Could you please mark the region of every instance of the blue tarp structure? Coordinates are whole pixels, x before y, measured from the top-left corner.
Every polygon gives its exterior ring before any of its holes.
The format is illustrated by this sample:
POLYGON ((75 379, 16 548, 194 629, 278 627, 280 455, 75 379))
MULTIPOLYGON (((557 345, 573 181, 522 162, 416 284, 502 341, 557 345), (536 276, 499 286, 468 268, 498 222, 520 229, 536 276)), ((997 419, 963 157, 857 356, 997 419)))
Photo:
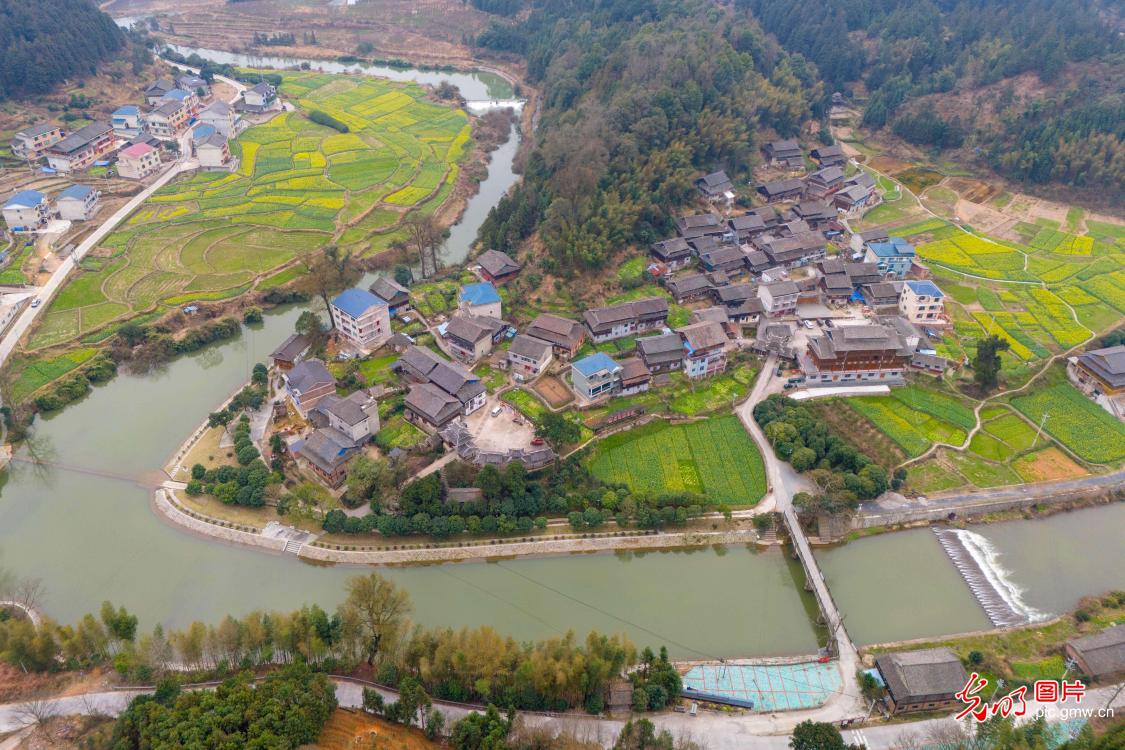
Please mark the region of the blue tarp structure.
POLYGON ((864 301, 862 293, 859 289, 854 289, 849 301, 858 302, 862 302, 864 301))

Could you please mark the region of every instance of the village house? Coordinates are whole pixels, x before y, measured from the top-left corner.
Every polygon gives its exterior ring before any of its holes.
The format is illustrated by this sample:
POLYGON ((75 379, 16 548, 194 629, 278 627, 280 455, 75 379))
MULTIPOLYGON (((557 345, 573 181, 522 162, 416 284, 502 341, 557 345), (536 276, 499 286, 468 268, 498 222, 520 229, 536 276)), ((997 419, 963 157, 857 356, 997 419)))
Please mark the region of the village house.
POLYGON ((181 104, 188 109, 189 117, 194 117, 198 112, 200 108, 200 101, 197 95, 193 91, 177 88, 168 92, 162 97, 161 102, 176 102, 181 104))
POLYGON ((758 299, 762 302, 763 313, 771 317, 777 317, 795 314, 799 290, 796 284, 791 281, 780 281, 771 283, 759 285, 757 289, 758 299))
POLYGON ((655 261, 664 264, 669 271, 674 271, 686 266, 692 261, 692 251, 684 238, 680 237, 667 239, 650 245, 650 254, 655 261))
POLYGON ((746 264, 750 271, 754 276, 758 276, 775 266, 769 255, 760 250, 753 249, 748 245, 744 245, 743 249, 746 254, 746 264))
POLYGON ((833 206, 838 209, 843 211, 848 218, 858 216, 868 207, 877 203, 876 183, 870 175, 864 172, 859 172, 851 178, 845 181, 844 185, 832 196, 833 206))
POLYGON ((35 231, 46 225, 50 217, 50 208, 46 197, 43 193, 33 190, 25 190, 14 193, 3 206, 2 211, 5 222, 11 231, 23 231, 28 232, 35 231))
POLYGON ((381 346, 391 335, 391 325, 388 305, 385 301, 366 290, 353 288, 345 291, 332 300, 330 307, 332 322, 341 341, 350 344, 362 351, 368 352, 381 346))
POLYGON ((764 311, 764 306, 761 300, 756 296, 741 302, 736 305, 728 306, 726 308, 729 319, 732 325, 739 328, 757 325, 764 311))
POLYGON ((696 181, 696 186, 705 199, 713 203, 720 203, 727 206, 733 203, 735 196, 732 183, 724 171, 719 171, 704 176, 696 181))
POLYGON ((94 122, 68 135, 64 138, 48 147, 46 155, 50 167, 64 173, 83 170, 92 165, 98 158, 111 152, 115 147, 115 139, 112 127, 108 122, 94 122))
POLYGON ((111 126, 116 134, 125 138, 130 138, 142 133, 144 124, 140 108, 135 105, 124 105, 115 109, 111 115, 111 126))
POLYGON ((718 237, 711 235, 705 235, 686 240, 693 253, 697 257, 703 253, 711 252, 720 248, 728 246, 724 241, 722 237, 718 237))
POLYGON ((752 350, 763 355, 774 354, 785 359, 795 359, 796 355, 791 344, 795 331, 795 324, 791 322, 776 321, 763 323, 757 327, 754 341, 751 346, 752 350))
POLYGON ((227 139, 217 131, 194 142, 194 150, 201 167, 207 169, 230 169, 231 156, 227 139))
POLYGON ((532 380, 544 372, 553 360, 553 349, 550 343, 526 334, 514 336, 507 353, 510 371, 516 380, 522 382, 532 380))
POLYGON ((31 161, 37 160, 46 152, 48 148, 62 140, 64 136, 64 132, 60 126, 45 122, 36 124, 15 133, 10 143, 12 154, 17 157, 31 161))
POLYGON ((205 97, 211 95, 211 90, 210 86, 206 80, 195 74, 189 73, 178 75, 175 81, 176 88, 188 91, 195 93, 198 97, 205 97))
POLYGON ((500 295, 492 284, 487 282, 482 282, 463 286, 460 292, 459 302, 461 310, 471 315, 489 317, 498 319, 502 317, 502 303, 500 295))
POLYGON ((913 245, 903 238, 899 237, 892 237, 884 242, 868 242, 865 246, 865 254, 863 260, 869 263, 875 263, 881 272, 893 275, 897 278, 901 279, 909 272, 915 257, 915 250, 913 245))
POLYGON ((699 298, 709 294, 715 287, 705 274, 695 273, 668 279, 665 283, 665 287, 672 296, 677 304, 681 304, 699 298))
POLYGON ((311 343, 306 337, 300 334, 294 333, 289 336, 281 345, 270 354, 271 365, 281 373, 290 370, 303 359, 310 349, 311 343))
POLYGON ((1067 372, 1070 379, 1080 390, 1109 412, 1120 419, 1125 419, 1125 344, 1111 347, 1101 348, 1068 358, 1067 372))
POLYGON ((308 414, 325 396, 335 393, 336 382, 322 360, 316 359, 307 359, 299 362, 282 375, 285 393, 299 414, 307 418, 308 414))
POLYGON ((700 266, 707 271, 721 271, 729 276, 746 272, 745 254, 739 247, 727 245, 719 247, 700 253, 699 258, 700 266))
POLYGON ((431 383, 458 401, 460 414, 467 416, 485 405, 487 394, 485 387, 478 376, 464 368, 459 364, 446 360, 428 348, 411 344, 404 353, 402 358, 391 367, 417 384, 431 383))
POLYGON ((674 221, 677 231, 682 238, 689 241, 706 236, 721 238, 727 231, 726 225, 715 215, 709 213, 677 217, 674 221))
POLYGON ((724 371, 726 367, 726 353, 727 335, 722 325, 714 321, 702 321, 676 329, 682 339, 684 352, 683 369, 689 378, 709 377, 724 371))
POLYGON ((174 100, 165 100, 152 110, 144 115, 144 125, 145 131, 157 139, 165 141, 174 141, 187 129, 191 116, 190 109, 184 101, 174 100))
POLYGON ((373 394, 366 388, 352 393, 345 397, 340 397, 334 393, 324 396, 310 412, 310 419, 318 428, 335 430, 345 437, 347 441, 357 445, 364 443, 379 430, 380 422, 377 402, 373 394))
POLYGON ((820 335, 809 338, 806 352, 799 354, 801 368, 809 385, 846 385, 878 380, 881 384, 897 384, 902 382, 903 374, 911 359, 912 349, 893 328, 883 325, 867 324, 851 326, 839 326, 826 330, 820 335))
POLYGON ((390 317, 396 317, 410 308, 410 297, 408 289, 389 278, 380 276, 369 287, 370 292, 387 303, 390 317))
POLYGON ((964 706, 955 695, 962 690, 968 681, 968 676, 957 655, 949 648, 930 649, 882 654, 875 659, 876 668, 887 690, 887 700, 891 714, 922 711, 935 711, 964 706))
POLYGON ((842 169, 836 166, 821 169, 808 176, 805 181, 805 192, 810 198, 821 199, 826 198, 841 188, 844 182, 844 174, 842 169))
POLYGON ((101 194, 99 191, 89 186, 76 184, 65 189, 56 197, 56 211, 61 219, 73 221, 86 221, 93 217, 97 211, 101 194))
POLYGON ((215 101, 200 111, 196 118, 197 122, 213 127, 215 131, 229 139, 237 135, 237 126, 238 116, 230 105, 222 101, 215 101))
POLYGON ((877 264, 873 263, 846 263, 844 266, 844 272, 852 283, 853 290, 858 291, 865 285, 882 282, 884 275, 880 270, 877 264))
POLYGON ((837 219, 837 210, 825 202, 813 200, 815 201, 802 201, 796 204, 791 210, 793 216, 803 221, 811 230, 818 230, 822 229, 837 219))
POLYGON ((1065 647, 1066 656, 1075 663, 1081 674, 1099 681, 1106 681, 1125 674, 1125 625, 1115 624, 1095 634, 1068 640, 1065 647))
POLYGON ((621 361, 620 384, 619 395, 624 396, 632 395, 647 391, 651 385, 652 374, 642 360, 638 357, 631 357, 621 361))
POLYGON ((714 322, 720 325, 723 329, 728 338, 732 338, 738 334, 738 326, 731 321, 727 308, 717 305, 692 311, 691 316, 691 323, 714 322))
POLYGON ((162 78, 155 81, 146 88, 144 92, 144 96, 146 101, 149 106, 157 106, 166 94, 176 88, 175 82, 170 79, 162 78))
POLYGON ((766 160, 770 165, 783 167, 793 170, 800 170, 804 168, 804 161, 803 154, 799 145, 796 140, 780 140, 765 144, 762 150, 766 160))
POLYGON ((817 163, 820 168, 833 167, 841 167, 846 163, 847 159, 843 152, 842 146, 837 145, 815 147, 810 153, 810 157, 817 163))
POLYGON ((155 148, 145 143, 138 143, 127 147, 118 153, 117 170, 120 177, 132 179, 141 179, 159 169, 161 163, 159 153, 155 148))
POLYGON ((757 191, 761 197, 769 203, 774 203, 799 199, 803 193, 805 185, 802 180, 795 178, 788 178, 768 182, 758 186, 757 191))
POLYGON ((767 236, 759 238, 757 242, 760 248, 768 257, 772 265, 784 268, 795 268, 811 264, 826 257, 827 242, 821 233, 809 231, 787 237, 775 238, 767 236))
POLYGON ((651 336, 641 337, 636 340, 636 347, 640 356, 651 373, 656 374, 670 372, 682 369, 684 352, 683 343, 679 335, 675 333, 668 333, 651 336))
POLYGON ((933 375, 942 375, 950 364, 948 360, 938 355, 915 351, 911 358, 910 367, 920 370, 933 375))
POLYGON ((506 253, 489 248, 476 259, 476 263, 480 268, 480 274, 484 280, 494 284, 503 284, 514 278, 523 267, 506 253))
POLYGON ((592 339, 598 343, 628 336, 663 327, 666 323, 669 310, 667 299, 662 297, 651 297, 587 311, 584 315, 585 322, 592 339))
POLYGON ((767 228, 761 216, 756 213, 749 213, 744 215, 731 218, 727 222, 730 232, 734 234, 736 241, 740 244, 749 242, 755 237, 767 231, 767 228))
POLYGON ((592 401, 610 395, 620 387, 621 366, 606 354, 599 352, 573 362, 571 368, 571 380, 574 391, 585 400, 592 401))
POLYGON ((334 489, 340 487, 346 479, 348 463, 359 453, 359 447, 349 441, 340 433, 334 430, 316 429, 306 438, 295 441, 288 447, 300 467, 310 471, 328 486, 334 489))
POLYGON ((720 287, 716 287, 711 290, 711 295, 716 303, 727 308, 732 308, 740 306, 743 302, 756 297, 756 285, 749 283, 740 283, 720 287))
POLYGON ((475 362, 488 355, 507 329, 508 325, 498 318, 474 315, 466 313, 457 313, 441 329, 442 337, 455 357, 465 362, 475 362))
POLYGON ((585 341, 586 331, 583 325, 577 321, 547 313, 542 313, 533 320, 525 329, 525 334, 547 342, 551 344, 555 355, 561 359, 569 359, 575 355, 585 341))
POLYGON ((845 303, 850 299, 854 292, 851 281, 845 273, 824 274, 819 280, 818 284, 823 300, 830 303, 841 304, 845 303))
POLYGON ((943 325, 948 322, 944 309, 944 295, 941 291, 931 280, 908 280, 904 284, 899 302, 899 308, 903 316, 912 323, 931 325, 943 325))
POLYGON ((900 300, 900 285, 888 282, 878 282, 880 283, 862 285, 861 291, 865 304, 875 309, 898 308, 900 300))
POLYGON ((431 382, 411 385, 404 401, 404 418, 408 421, 429 433, 437 432, 462 414, 462 404, 458 399, 431 382))
POLYGON ((239 106, 249 112, 258 113, 264 112, 272 106, 276 100, 276 90, 273 85, 265 81, 261 81, 252 87, 244 91, 239 106))

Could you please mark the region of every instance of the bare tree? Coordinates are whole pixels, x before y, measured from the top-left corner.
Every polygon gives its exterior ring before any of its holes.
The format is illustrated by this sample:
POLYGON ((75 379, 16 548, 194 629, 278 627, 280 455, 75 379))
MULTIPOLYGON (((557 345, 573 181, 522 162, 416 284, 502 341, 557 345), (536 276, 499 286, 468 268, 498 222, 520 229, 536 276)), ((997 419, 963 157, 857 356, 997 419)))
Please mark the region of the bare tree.
POLYGON ((438 271, 438 252, 444 241, 444 235, 442 229, 431 215, 422 215, 415 212, 406 217, 402 224, 406 230, 408 245, 418 256, 423 279, 431 276, 438 271))
POLYGON ((12 592, 12 600, 29 610, 37 610, 42 602, 45 595, 45 588, 41 579, 37 578, 27 578, 19 581, 12 592))
POLYGON ((16 717, 24 727, 32 727, 34 731, 41 731, 48 720, 57 715, 58 711, 54 702, 47 700, 32 700, 19 705, 15 711, 16 717))
POLYGON ((326 312, 331 316, 330 300, 331 296, 354 283, 360 274, 353 264, 350 254, 341 250, 334 245, 329 245, 319 254, 311 253, 302 257, 301 264, 306 272, 298 284, 298 288, 310 294, 320 297, 325 305, 326 312))

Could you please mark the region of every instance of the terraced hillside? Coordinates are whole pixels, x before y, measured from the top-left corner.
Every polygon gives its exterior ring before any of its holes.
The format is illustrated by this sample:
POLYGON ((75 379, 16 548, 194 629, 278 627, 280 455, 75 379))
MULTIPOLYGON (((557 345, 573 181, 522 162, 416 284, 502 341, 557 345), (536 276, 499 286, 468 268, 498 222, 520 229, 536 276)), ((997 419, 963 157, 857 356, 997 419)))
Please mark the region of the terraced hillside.
POLYGON ((450 194, 471 133, 466 113, 428 101, 421 86, 364 78, 286 71, 279 91, 298 106, 244 132, 231 146, 240 163, 234 172, 202 172, 165 186, 82 263, 82 269, 52 303, 31 342, 32 350, 76 340, 95 341, 105 338, 117 324, 135 315, 160 312, 194 300, 213 300, 235 296, 255 286, 276 283, 271 272, 334 241, 361 255, 379 251, 401 236, 398 226, 408 211, 434 212, 450 194), (308 113, 321 111, 347 125, 346 133, 311 122, 308 113))

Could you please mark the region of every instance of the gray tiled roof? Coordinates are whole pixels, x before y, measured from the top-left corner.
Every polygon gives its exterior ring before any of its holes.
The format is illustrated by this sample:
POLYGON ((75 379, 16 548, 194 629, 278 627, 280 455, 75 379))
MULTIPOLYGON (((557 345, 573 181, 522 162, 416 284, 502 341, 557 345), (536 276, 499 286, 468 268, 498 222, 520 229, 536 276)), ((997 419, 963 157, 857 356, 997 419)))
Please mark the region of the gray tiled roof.
POLYGON ((598 330, 612 327, 615 323, 647 317, 663 315, 667 316, 668 308, 668 299, 661 297, 651 297, 638 300, 586 311, 584 318, 592 330, 598 330))
POLYGON ((1081 363, 1115 388, 1125 386, 1125 344, 1111 347, 1098 349, 1080 355, 1078 359, 1081 363))
POLYGON ((1077 652, 1087 664, 1092 673, 1090 676, 1095 677, 1114 674, 1125 671, 1125 626, 1120 624, 1108 628, 1096 634, 1071 640, 1067 644, 1077 652))
POLYGON ((405 405, 415 412, 422 415, 434 424, 441 424, 447 421, 460 412, 461 402, 442 389, 431 383, 412 385, 404 401, 405 405))
POLYGON ((550 343, 526 334, 519 334, 513 338, 509 348, 509 352, 514 354, 538 361, 548 353, 551 349, 550 343))
POLYGON ((307 338, 300 334, 294 333, 287 338, 281 345, 270 354, 271 359, 280 359, 286 361, 293 361, 308 349, 310 344, 307 338))
POLYGON ((310 359, 301 362, 296 365, 286 374, 286 378, 292 388, 303 393, 318 385, 335 384, 335 379, 321 360, 317 359, 310 359))
POLYGON ((895 703, 907 703, 938 696, 951 697, 963 688, 969 677, 956 654, 948 648, 930 649, 885 654, 876 658, 876 664, 895 703))
POLYGON ((721 325, 715 321, 707 320, 679 328, 676 331, 682 336, 689 349, 696 352, 723 346, 727 343, 727 336, 721 325))
POLYGON ((494 277, 511 273, 520 270, 521 266, 507 254, 490 248, 477 258, 476 262, 489 274, 494 277))
POLYGON ((330 394, 322 398, 318 404, 316 410, 335 416, 348 426, 355 426, 369 417, 368 405, 372 402, 366 392, 361 390, 342 398, 334 394, 330 394))
POLYGON ((527 328, 525 333, 549 342, 557 346, 571 348, 577 345, 583 337, 582 325, 577 321, 548 313, 544 313, 536 317, 527 328))
POLYGON ((330 428, 318 428, 304 440, 297 453, 327 473, 331 473, 348 460, 355 447, 353 443, 337 430, 330 428))

